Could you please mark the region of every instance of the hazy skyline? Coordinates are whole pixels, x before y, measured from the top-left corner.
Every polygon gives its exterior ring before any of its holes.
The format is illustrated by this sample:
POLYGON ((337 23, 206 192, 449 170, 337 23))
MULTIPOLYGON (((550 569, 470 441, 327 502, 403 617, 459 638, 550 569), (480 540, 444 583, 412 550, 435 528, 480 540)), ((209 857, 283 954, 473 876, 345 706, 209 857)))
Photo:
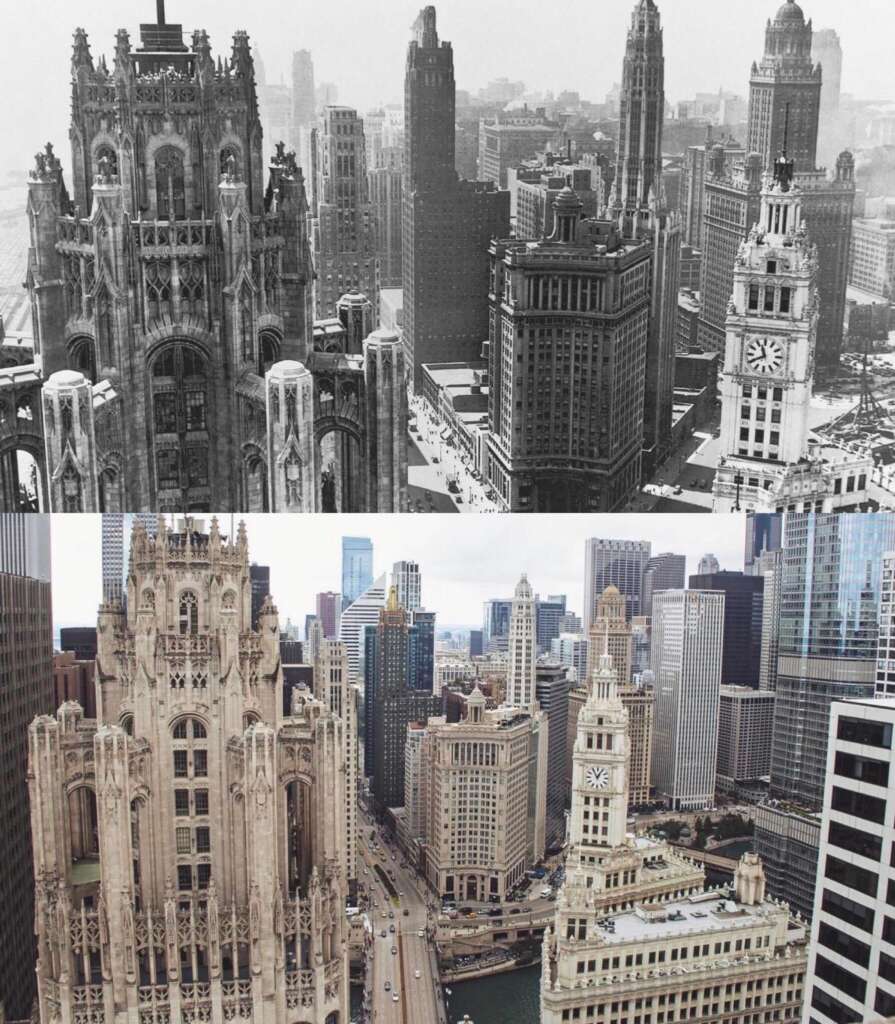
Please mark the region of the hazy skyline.
MULTIPOLYGON (((404 0, 330 0, 326 4, 280 5, 264 0, 245 5, 225 0, 212 9, 197 0, 166 0, 166 20, 182 23, 188 35, 196 26, 208 29, 214 54, 229 54, 233 31, 244 28, 261 51, 269 81, 290 80, 292 51, 305 48, 312 50, 317 82, 331 81, 339 85, 340 102, 356 106, 362 114, 383 102, 402 102, 404 65, 411 24, 423 3, 404 0)), ((441 38, 453 42, 458 88, 474 92, 495 77, 523 80, 531 91, 574 89, 586 99, 599 102, 619 78, 633 0, 576 1, 559 6, 523 0, 512 4, 501 0, 482 5, 473 0, 443 0, 437 5, 441 38)), ((23 187, 32 154, 48 140, 53 141, 70 181, 69 113, 72 34, 76 26, 85 27, 95 62, 104 53, 111 68, 116 29, 128 28, 134 48, 139 45, 139 23, 155 19, 155 4, 149 0, 118 6, 48 0, 41 5, 8 4, 2 18, 7 37, 15 41, 0 68, 0 83, 9 99, 0 115, 4 147, 0 170, 22 172, 23 187)), ((775 0, 748 5, 702 0, 667 0, 659 4, 663 18, 666 64, 666 96, 673 102, 722 88, 747 96, 750 66, 763 52, 765 24, 780 4, 775 0)), ((866 98, 895 98, 891 64, 883 56, 883 43, 895 29, 895 9, 871 0, 856 0, 847 7, 829 0, 807 0, 802 6, 817 28, 834 28, 840 33, 844 51, 842 90, 866 98)))
MULTIPOLYGON (((605 515, 481 516, 268 515, 220 518, 222 532, 229 533, 231 518, 246 520, 250 560, 271 567, 271 590, 283 626, 288 618, 303 629, 305 613, 313 613, 315 593, 340 589, 342 536, 370 536, 374 547, 374 576, 390 571, 395 560, 417 560, 422 574, 422 597, 425 607, 437 613, 439 625, 479 625, 485 599, 511 596, 520 574, 526 572, 535 591, 542 595, 566 593, 570 610, 582 615, 585 539, 595 537, 651 541, 653 554, 668 551, 687 555, 687 574, 696 572, 698 559, 707 552, 715 553, 723 569, 743 570, 745 516, 635 515, 609 514, 605 515)), ((94 625, 101 596, 100 523, 99 515, 56 516, 52 524, 54 632, 64 625, 94 625)), ((211 517, 200 517, 208 527, 211 517)))

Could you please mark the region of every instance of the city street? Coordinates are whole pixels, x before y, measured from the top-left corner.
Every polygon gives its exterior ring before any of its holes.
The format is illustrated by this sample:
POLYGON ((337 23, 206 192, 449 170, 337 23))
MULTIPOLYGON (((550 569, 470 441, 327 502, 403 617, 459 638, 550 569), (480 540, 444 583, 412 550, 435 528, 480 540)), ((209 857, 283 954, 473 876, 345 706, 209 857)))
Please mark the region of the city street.
POLYGON ((359 820, 361 861, 368 874, 362 874, 363 883, 370 891, 371 901, 368 910, 374 931, 372 972, 367 975, 367 1004, 371 1009, 371 1021, 381 1024, 445 1024, 446 1020, 434 951, 429 945, 427 934, 429 911, 424 891, 419 887, 412 868, 401 868, 401 855, 378 838, 379 853, 374 853, 369 838, 370 829, 374 827, 367 815, 361 811, 359 820), (386 872, 400 896, 392 898, 376 872, 376 865, 386 872), (379 905, 373 908, 372 899, 379 905))
MULTIPOLYGON (((410 434, 410 448, 416 450, 417 458, 411 452, 409 458, 408 478, 412 501, 416 502, 415 488, 429 490, 436 499, 436 511, 483 512, 498 511, 495 505, 487 496, 487 487, 484 482, 476 480, 455 446, 444 441, 440 435, 441 428, 435 421, 429 403, 419 396, 411 394, 409 400, 411 412, 415 417, 417 432, 410 434), (447 489, 450 479, 456 479, 459 489, 458 493, 452 493, 447 489), (447 510, 440 505, 445 500, 451 504, 447 510)), ((429 511, 425 501, 423 511, 429 511)))

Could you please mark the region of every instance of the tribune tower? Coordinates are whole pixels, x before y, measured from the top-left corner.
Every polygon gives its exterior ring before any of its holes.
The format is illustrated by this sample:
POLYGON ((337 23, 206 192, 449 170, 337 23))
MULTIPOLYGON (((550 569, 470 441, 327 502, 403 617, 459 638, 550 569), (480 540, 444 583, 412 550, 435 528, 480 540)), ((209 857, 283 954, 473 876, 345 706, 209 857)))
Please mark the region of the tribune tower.
POLYGON ((139 524, 134 529, 127 585, 127 612, 119 602, 102 604, 98 618, 97 720, 86 720, 78 703, 64 703, 56 715, 35 718, 29 736, 29 778, 36 887, 37 967, 41 1024, 251 1020, 274 1024, 314 1021, 342 1024, 348 1019, 347 938, 344 911, 348 872, 346 796, 347 721, 306 690, 293 695, 291 714, 283 716, 278 614, 268 597, 252 630, 248 542, 243 526, 231 541, 221 535, 215 520, 206 534, 191 519, 172 531, 161 519, 154 539, 139 524))

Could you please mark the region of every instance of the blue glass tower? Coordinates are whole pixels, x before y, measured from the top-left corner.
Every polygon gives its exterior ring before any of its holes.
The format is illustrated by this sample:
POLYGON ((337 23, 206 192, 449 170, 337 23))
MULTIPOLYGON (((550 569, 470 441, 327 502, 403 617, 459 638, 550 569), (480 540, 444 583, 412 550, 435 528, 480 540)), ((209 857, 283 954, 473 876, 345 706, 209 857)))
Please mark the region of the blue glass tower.
POLYGON ((373 546, 370 538, 360 537, 342 537, 342 610, 346 608, 365 592, 373 581, 373 546))

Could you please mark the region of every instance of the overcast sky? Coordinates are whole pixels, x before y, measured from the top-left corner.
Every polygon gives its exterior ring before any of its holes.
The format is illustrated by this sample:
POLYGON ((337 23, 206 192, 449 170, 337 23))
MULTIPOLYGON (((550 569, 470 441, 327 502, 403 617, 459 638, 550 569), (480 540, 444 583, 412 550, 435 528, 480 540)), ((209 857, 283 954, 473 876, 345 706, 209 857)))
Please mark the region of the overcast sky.
MULTIPOLYGON (((441 625, 480 625, 483 601, 492 597, 510 597, 520 574, 524 571, 539 594, 566 593, 570 610, 582 614, 585 539, 592 536, 651 541, 654 555, 668 550, 688 556, 687 573, 695 572, 700 555, 713 551, 723 569, 742 570, 746 517, 739 515, 616 515, 547 516, 431 515, 271 515, 246 517, 251 560, 271 566, 271 590, 283 624, 288 616, 303 628, 305 614, 313 611, 316 592, 340 589, 342 536, 370 536, 374 546, 374 574, 390 571, 395 560, 416 560, 421 568, 424 606, 436 612, 441 625)), ((93 625, 101 595, 100 516, 55 515, 52 523, 54 626, 93 625)), ((221 516, 221 531, 230 531, 231 516, 221 516)))
MULTIPOLYGON (((234 29, 246 29, 261 51, 269 82, 290 75, 292 51, 306 47, 313 52, 317 80, 338 83, 341 102, 366 110, 378 104, 402 99, 404 63, 410 27, 422 3, 418 0, 305 0, 289 3, 278 0, 217 0, 166 0, 167 21, 183 23, 185 30, 206 27, 215 53, 228 53, 234 29)), ((440 36, 453 42, 458 88, 475 90, 500 76, 523 81, 534 90, 578 90, 584 98, 600 102, 619 76, 633 0, 442 0, 437 4, 440 36)), ((75 26, 86 28, 95 60, 104 52, 110 65, 116 29, 126 27, 137 46, 140 21, 155 21, 154 0, 112 4, 90 0, 4 0, 0 20, 7 42, 0 68, 0 136, 3 140, 0 170, 27 170, 35 150, 50 138, 70 171, 68 134, 71 40, 75 26)), ((665 29, 666 95, 673 101, 722 87, 746 95, 750 63, 761 58, 765 22, 779 6, 779 0, 745 3, 729 0, 659 0, 665 29)), ((816 27, 834 27, 841 35, 845 57, 842 89, 863 97, 895 97, 895 81, 889 49, 895 30, 895 5, 879 0, 806 0, 803 6, 816 27)))

